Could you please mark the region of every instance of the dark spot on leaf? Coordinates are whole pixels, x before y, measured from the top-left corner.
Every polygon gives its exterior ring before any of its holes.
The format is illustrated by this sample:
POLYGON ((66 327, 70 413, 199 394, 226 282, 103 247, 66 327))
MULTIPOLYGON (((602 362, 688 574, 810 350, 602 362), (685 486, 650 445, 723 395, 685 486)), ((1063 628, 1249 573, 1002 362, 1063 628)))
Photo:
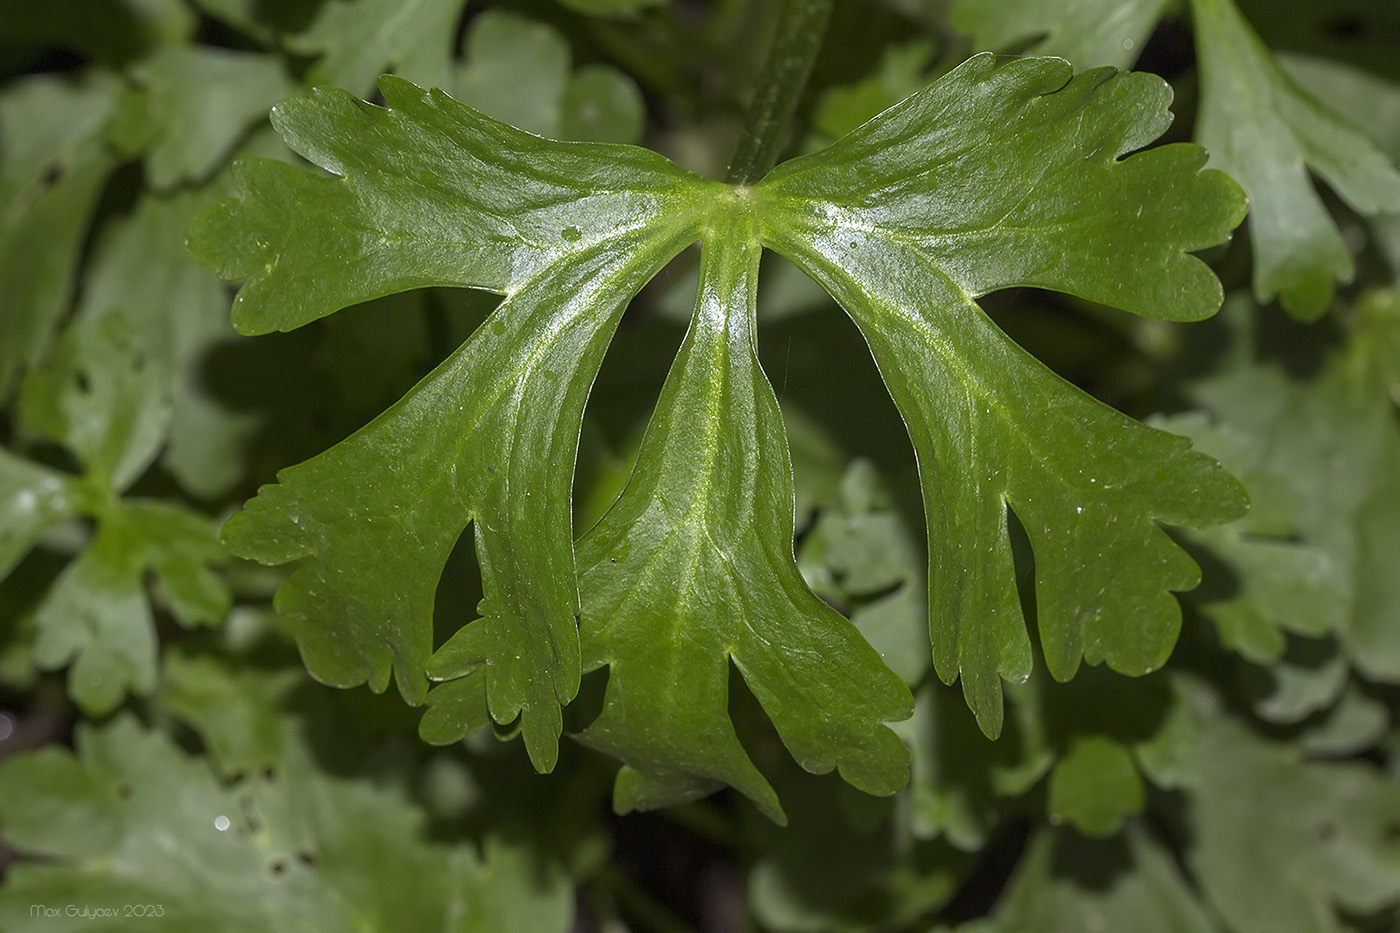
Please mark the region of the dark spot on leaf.
POLYGON ((318 863, 318 858, 316 854, 308 850, 302 850, 297 852, 296 857, 301 863, 309 868, 315 868, 318 863))
POLYGON ((270 874, 274 877, 280 877, 286 874, 288 865, 284 859, 276 859, 269 864, 268 869, 270 874))
POLYGON ((41 176, 40 183, 44 188, 51 187, 59 182, 64 173, 64 166, 56 159, 50 161, 44 168, 41 176))
POLYGON ((115 786, 114 792, 117 799, 125 801, 131 798, 133 790, 130 784, 123 782, 115 786))
POLYGON ((1336 17, 1325 22, 1324 28, 1326 32, 1339 39, 1357 39, 1367 32, 1367 25, 1361 17, 1352 15, 1336 17))
POLYGON ((575 226, 571 226, 564 229, 561 234, 565 240, 572 242, 578 241, 581 237, 581 231, 575 226))
POLYGON ((1330 822, 1325 822, 1320 824, 1317 830, 1317 836, 1320 842, 1326 843, 1330 843, 1336 840, 1338 836, 1338 831, 1335 825, 1330 822))

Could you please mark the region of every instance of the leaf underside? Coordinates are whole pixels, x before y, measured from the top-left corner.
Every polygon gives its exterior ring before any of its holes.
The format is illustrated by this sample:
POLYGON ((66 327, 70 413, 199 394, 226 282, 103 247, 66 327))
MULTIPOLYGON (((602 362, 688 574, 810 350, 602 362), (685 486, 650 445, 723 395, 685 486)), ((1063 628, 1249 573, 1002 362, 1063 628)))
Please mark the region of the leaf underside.
POLYGON ((1169 653, 1180 617, 1170 591, 1193 586, 1197 568, 1156 524, 1205 525, 1237 517, 1245 501, 1238 484, 1185 440, 1135 423, 1062 381, 1001 334, 975 303, 986 292, 1019 284, 1058 289, 1158 319, 1200 320, 1220 306, 1220 284, 1189 252, 1220 243, 1243 215, 1244 196, 1191 145, 1168 146, 1123 159, 1166 129, 1169 91, 1159 79, 1101 69, 1074 76, 1063 60, 998 61, 983 54, 820 152, 786 163, 753 187, 720 186, 639 148, 551 142, 499 124, 442 94, 383 77, 384 109, 329 90, 279 106, 273 119, 289 144, 332 177, 261 161, 242 164, 240 197, 207 207, 190 232, 195 257, 243 284, 233 313, 246 334, 293 328, 360 301, 424 285, 474 286, 507 297, 462 348, 377 419, 337 447, 283 473, 224 529, 234 552, 269 563, 303 562, 277 595, 313 675, 332 684, 386 687, 391 673, 409 702, 429 701, 423 736, 444 743, 493 720, 519 722, 536 767, 553 767, 563 705, 575 696, 582 670, 610 668, 603 711, 580 738, 624 761, 614 803, 623 810, 687 800, 729 783, 781 820, 778 799, 737 739, 727 713, 728 662, 735 664, 798 762, 882 795, 903 785, 909 752, 884 724, 910 715, 910 693, 850 624, 807 590, 794 561, 792 471, 777 401, 757 362, 753 313, 762 248, 785 254, 820 283, 857 323, 907 424, 919 464, 930 539, 930 613, 934 663, 945 682, 959 678, 985 732, 1001 728, 1000 677, 1024 678, 1031 654, 1012 573, 1007 507, 1025 524, 1036 554, 1038 619, 1050 673, 1067 679, 1083 657, 1131 674, 1155 669, 1169 653), (697 308, 621 497, 574 549, 569 515, 572 471, 584 403, 618 319, 629 300, 672 256, 697 239, 704 244, 697 308), (480 615, 433 654, 432 599, 447 554, 472 522, 485 592, 480 615))

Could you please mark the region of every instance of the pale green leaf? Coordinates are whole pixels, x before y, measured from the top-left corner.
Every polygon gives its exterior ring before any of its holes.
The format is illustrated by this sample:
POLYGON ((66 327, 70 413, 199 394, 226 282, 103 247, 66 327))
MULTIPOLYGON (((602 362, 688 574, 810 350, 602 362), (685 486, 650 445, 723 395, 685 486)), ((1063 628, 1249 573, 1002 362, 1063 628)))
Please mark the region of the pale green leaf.
POLYGON ((1368 762, 1322 764, 1305 762, 1298 748, 1262 740, 1225 717, 1219 710, 1202 708, 1201 758, 1204 774, 1186 815, 1191 841, 1185 858, 1207 899, 1236 933, 1327 933, 1339 929, 1339 909, 1363 915, 1400 901, 1400 853, 1395 844, 1400 825, 1400 787, 1368 762))
POLYGON ((4 579, 29 550, 44 530, 78 513, 82 495, 70 478, 59 472, 22 459, 0 448, 0 579, 4 579))
POLYGON ((446 87, 449 83, 453 49, 466 0, 325 0, 311 25, 289 43, 298 52, 321 55, 308 76, 312 84, 349 88, 358 93, 368 93, 381 73, 391 70, 406 79, 427 87, 446 87))
POLYGON ((159 451, 169 419, 164 361, 150 355, 124 317, 106 316, 74 322, 66 331, 44 368, 31 370, 21 391, 21 417, 28 427, 69 448, 98 486, 122 492, 144 472, 159 451))
POLYGON ((234 784, 220 783, 205 761, 187 755, 168 738, 121 716, 105 727, 79 726, 75 752, 53 747, 7 760, 0 774, 6 842, 45 858, 11 866, 0 894, 0 922, 9 930, 36 923, 53 930, 130 930, 135 923, 217 931, 356 931, 407 927, 468 933, 495 933, 502 930, 565 931, 573 900, 557 870, 542 864, 519 844, 488 836, 481 847, 430 841, 424 812, 398 787, 383 787, 362 776, 344 776, 318 770, 305 747, 295 745, 272 772, 234 784), (77 903, 112 910, 94 917, 68 915, 60 906, 56 916, 33 920, 32 906, 77 903), (161 905, 160 916, 132 917, 122 913, 122 905, 161 905))
POLYGON ((128 693, 147 694, 155 688, 157 636, 144 578, 151 572, 162 585, 172 613, 185 625, 221 623, 231 601, 226 585, 209 566, 226 558, 208 519, 171 503, 133 500, 103 511, 92 543, 62 572, 36 611, 35 664, 53 670, 71 664, 68 674, 69 693, 87 713, 99 715, 114 709, 128 693))
POLYGON ((993 920, 977 928, 980 933, 1113 933, 1130 930, 1134 933, 1216 933, 1219 928, 1180 873, 1170 852, 1135 822, 1119 837, 1092 841, 1067 830, 1037 831, 995 910, 993 920))
POLYGON ((149 185, 161 191, 182 183, 204 181, 229 157, 255 124, 263 119, 272 105, 295 89, 278 61, 268 56, 201 45, 166 45, 143 62, 135 73, 147 91, 146 103, 155 131, 147 156, 149 185))
POLYGON ((564 36, 548 25, 506 11, 490 10, 473 19, 467 35, 466 62, 457 75, 455 97, 499 120, 539 135, 581 141, 635 143, 641 138, 644 116, 643 103, 635 85, 618 70, 604 65, 590 65, 571 74, 569 45, 564 36))
POLYGON ((1251 495, 1251 511, 1245 518, 1227 525, 1183 533, 1183 537, 1210 568, 1202 585, 1186 598, 1216 625, 1222 644, 1256 664, 1277 662, 1286 650, 1286 632, 1317 639, 1329 633, 1343 621, 1349 599, 1346 583, 1331 555, 1315 546, 1298 541, 1299 507, 1287 474, 1288 463, 1272 462, 1267 440, 1224 424, 1212 425, 1201 415, 1161 419, 1154 424, 1191 438, 1197 447, 1215 457, 1245 483, 1251 495))
POLYGON ((1242 185, 1251 197, 1250 228, 1255 249, 1254 292, 1261 302, 1279 296, 1285 309, 1301 319, 1315 319, 1331 306, 1335 281, 1350 282, 1355 268, 1352 255, 1308 175, 1309 168, 1360 214, 1400 210, 1400 170, 1359 127, 1304 91, 1287 76, 1231 0, 1191 0, 1203 90, 1196 139, 1210 150, 1211 165, 1227 172, 1242 185))
POLYGON ((1135 61, 1147 39, 1172 0, 1062 0, 1053 4, 1041 0, 956 0, 950 14, 951 25, 971 37, 976 49, 1020 48, 1037 54, 1063 57, 1081 69, 1110 64, 1125 69, 1135 61))
POLYGON ((0 400, 7 400, 21 370, 40 360, 68 306, 82 243, 103 184, 116 161, 101 137, 116 107, 120 85, 107 76, 85 76, 70 80, 49 76, 33 76, 11 83, 0 95, 0 295, 4 295, 4 313, 0 315, 0 400))

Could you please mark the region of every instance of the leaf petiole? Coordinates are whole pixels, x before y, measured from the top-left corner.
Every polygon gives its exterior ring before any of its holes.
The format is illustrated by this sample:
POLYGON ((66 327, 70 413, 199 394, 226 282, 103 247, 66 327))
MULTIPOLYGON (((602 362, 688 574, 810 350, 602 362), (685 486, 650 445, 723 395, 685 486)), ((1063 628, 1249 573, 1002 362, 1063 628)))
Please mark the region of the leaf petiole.
POLYGON ((742 134, 727 173, 726 182, 733 184, 748 184, 758 180, 774 166, 786 140, 791 120, 823 42, 834 0, 786 0, 778 20, 769 56, 760 75, 757 89, 745 119, 742 134))

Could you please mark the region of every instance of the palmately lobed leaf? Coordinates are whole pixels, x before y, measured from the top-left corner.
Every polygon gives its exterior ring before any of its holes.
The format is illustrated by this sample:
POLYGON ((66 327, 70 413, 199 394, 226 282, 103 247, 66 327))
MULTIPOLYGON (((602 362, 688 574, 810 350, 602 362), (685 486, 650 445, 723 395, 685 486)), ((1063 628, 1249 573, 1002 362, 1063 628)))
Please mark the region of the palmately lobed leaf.
POLYGON ((860 326, 914 438, 929 519, 933 658, 946 681, 959 677, 985 732, 1001 728, 999 677, 1024 678, 1031 656, 1013 578, 1006 508, 1016 510, 1037 552, 1040 627, 1050 672, 1067 679, 1083 657, 1137 674, 1162 664, 1180 616, 1170 591, 1195 584, 1197 568, 1156 523, 1210 524, 1239 514, 1244 494, 1220 467, 1179 438, 1137 424, 1068 385, 1007 339, 976 306, 977 295, 1017 284, 1059 289, 1159 319, 1198 320, 1218 308, 1221 286, 1192 252, 1221 242, 1244 213, 1244 196, 1189 144, 1122 158, 1166 129, 1170 92, 1158 79, 1103 69, 1075 76, 1063 60, 998 61, 982 55, 820 152, 789 163, 752 188, 707 182, 642 149, 545 141, 494 121, 442 94, 385 77, 383 109, 330 89, 277 107, 274 122, 291 146, 331 176, 253 160, 241 166, 241 197, 206 208, 190 232, 193 253, 227 277, 245 277, 234 317, 247 334, 295 327, 354 303, 422 285, 467 285, 505 292, 506 299, 464 346, 375 421, 320 457, 284 471, 224 531, 234 552, 270 563, 302 561, 275 601, 291 620, 309 670, 327 683, 385 688, 392 674, 411 703, 437 678, 421 734, 448 743, 492 719, 519 722, 536 767, 553 767, 562 715, 584 669, 611 669, 604 710, 582 739, 623 759, 615 801, 619 809, 665 805, 731 783, 779 818, 778 800, 735 736, 726 707, 730 658, 800 764, 880 794, 903 785, 909 754, 883 723, 909 715, 909 691, 853 628, 808 591, 792 556, 793 490, 784 428, 753 350, 757 258, 766 245, 790 257, 837 298, 860 326), (585 399, 624 305, 680 248, 700 239, 705 270, 692 327, 661 396, 636 471, 611 511, 580 542, 576 577, 569 516, 573 464, 585 399), (481 614, 433 655, 432 604, 444 561, 471 521, 485 586, 481 614))

